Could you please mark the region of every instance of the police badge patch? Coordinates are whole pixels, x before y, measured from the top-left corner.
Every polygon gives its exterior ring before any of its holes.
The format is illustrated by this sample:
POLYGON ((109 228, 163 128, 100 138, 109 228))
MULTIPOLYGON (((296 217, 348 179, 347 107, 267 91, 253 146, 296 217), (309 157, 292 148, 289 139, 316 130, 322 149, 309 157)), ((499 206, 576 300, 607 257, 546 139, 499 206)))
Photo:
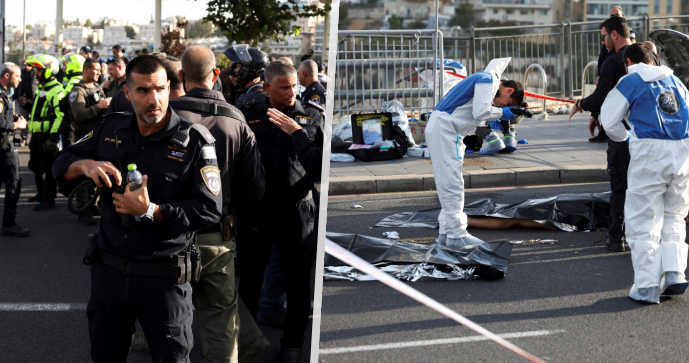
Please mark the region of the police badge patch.
POLYGON ((313 104, 320 105, 320 96, 316 95, 313 95, 308 101, 313 104))
POLYGON ((74 144, 78 144, 85 141, 89 139, 93 136, 93 131, 90 132, 74 143, 74 144))
POLYGON ((77 97, 77 93, 78 92, 74 91, 70 93, 69 98, 70 103, 76 102, 75 101, 77 97))
POLYGON ((301 116, 300 115, 296 117, 296 121, 300 124, 304 125, 307 124, 311 117, 301 116))
POLYGON ((676 114, 680 110, 680 105, 679 101, 673 91, 669 90, 660 93, 657 99, 658 105, 662 112, 672 115, 676 114))
POLYGON ((1 114, 4 110, 4 103, 2 102, 0 102, 0 112, 1 114))
POLYGON ((221 189, 220 175, 220 171, 218 167, 211 165, 203 167, 200 171, 203 179, 206 186, 212 194, 216 196, 220 193, 221 189))

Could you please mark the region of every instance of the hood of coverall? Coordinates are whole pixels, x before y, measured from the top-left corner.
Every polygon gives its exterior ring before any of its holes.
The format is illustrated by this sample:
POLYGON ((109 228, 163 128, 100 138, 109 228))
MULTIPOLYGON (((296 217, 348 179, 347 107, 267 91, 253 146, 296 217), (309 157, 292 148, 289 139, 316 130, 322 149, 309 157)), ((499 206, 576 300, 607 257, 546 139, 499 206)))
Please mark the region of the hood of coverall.
POLYGON ((492 73, 496 74, 499 80, 502 74, 506 69, 508 65, 511 60, 511 56, 506 58, 499 58, 491 60, 484 70, 485 72, 492 73))
POLYGON ((655 43, 658 48, 658 55, 665 59, 665 63, 674 70, 674 75, 678 77, 685 86, 689 88, 689 36, 678 31, 667 29, 661 29, 650 32, 649 36, 655 43))
POLYGON ((673 74, 673 70, 665 66, 651 66, 643 63, 639 63, 628 67, 628 74, 637 73, 642 78, 644 82, 651 82, 661 80, 673 74))

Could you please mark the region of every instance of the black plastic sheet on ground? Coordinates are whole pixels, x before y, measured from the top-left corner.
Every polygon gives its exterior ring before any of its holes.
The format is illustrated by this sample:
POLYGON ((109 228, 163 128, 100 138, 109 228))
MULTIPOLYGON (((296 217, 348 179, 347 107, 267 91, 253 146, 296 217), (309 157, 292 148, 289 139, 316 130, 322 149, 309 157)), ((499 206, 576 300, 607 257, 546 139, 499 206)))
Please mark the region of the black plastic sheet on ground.
MULTIPOLYGON (((488 198, 480 199, 465 206, 464 211, 469 217, 482 217, 511 218, 532 220, 540 223, 552 225, 563 231, 608 230, 610 203, 610 192, 603 193, 581 193, 563 194, 547 198, 531 199, 513 204, 499 204, 488 198)), ((385 218, 374 226, 378 227, 407 228, 438 228, 438 218, 441 208, 436 208, 417 212, 402 212, 385 218)))
MULTIPOLYGON (((401 241, 378 238, 363 235, 326 232, 327 238, 361 258, 400 279, 410 281, 418 281, 444 279, 454 280, 461 279, 470 279, 476 276, 491 280, 504 277, 512 250, 512 244, 506 241, 489 242, 478 245, 461 247, 454 247, 442 246, 437 244, 425 245, 401 241)), ((324 277, 328 279, 369 280, 366 276, 330 255, 326 255, 324 277)))

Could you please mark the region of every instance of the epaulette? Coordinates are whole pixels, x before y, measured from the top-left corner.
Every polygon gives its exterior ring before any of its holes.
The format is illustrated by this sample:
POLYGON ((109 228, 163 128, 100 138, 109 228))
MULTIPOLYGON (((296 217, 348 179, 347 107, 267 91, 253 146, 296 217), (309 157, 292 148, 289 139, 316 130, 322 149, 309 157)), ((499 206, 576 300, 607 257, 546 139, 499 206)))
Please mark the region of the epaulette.
POLYGON ((126 111, 123 111, 119 112, 112 112, 104 115, 103 117, 103 121, 106 121, 113 118, 124 117, 128 117, 132 115, 132 113, 126 111))
POLYGON ((308 106, 315 108, 321 112, 323 113, 326 111, 321 106, 314 103, 308 102, 301 102, 302 106, 305 108, 308 106))
POLYGON ((244 108, 248 109, 252 108, 258 104, 262 97, 266 96, 262 93, 254 92, 250 92, 241 95, 237 98, 243 98, 242 102, 238 108, 244 108))
POLYGON ((204 126, 200 124, 193 123, 189 128, 176 132, 172 137, 171 142, 177 145, 177 146, 186 147, 190 140, 189 133, 191 129, 195 129, 202 137, 208 144, 213 144, 216 140, 211 134, 209 130, 204 126))
POLYGON ((242 109, 249 109, 254 107, 257 103, 258 102, 254 99, 249 99, 251 100, 247 100, 240 105, 239 108, 242 109))

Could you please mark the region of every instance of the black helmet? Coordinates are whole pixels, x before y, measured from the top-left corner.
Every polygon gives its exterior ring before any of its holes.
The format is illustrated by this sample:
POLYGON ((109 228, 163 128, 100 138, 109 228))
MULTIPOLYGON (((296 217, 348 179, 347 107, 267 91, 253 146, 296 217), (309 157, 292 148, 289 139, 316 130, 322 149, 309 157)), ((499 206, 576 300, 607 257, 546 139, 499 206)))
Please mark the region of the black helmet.
POLYGON ((241 82, 245 82, 260 77, 264 72, 266 67, 269 63, 269 58, 267 54, 256 48, 250 48, 245 44, 240 45, 234 45, 224 51, 224 54, 234 63, 238 63, 242 65, 241 69, 236 72, 236 75, 241 82))

